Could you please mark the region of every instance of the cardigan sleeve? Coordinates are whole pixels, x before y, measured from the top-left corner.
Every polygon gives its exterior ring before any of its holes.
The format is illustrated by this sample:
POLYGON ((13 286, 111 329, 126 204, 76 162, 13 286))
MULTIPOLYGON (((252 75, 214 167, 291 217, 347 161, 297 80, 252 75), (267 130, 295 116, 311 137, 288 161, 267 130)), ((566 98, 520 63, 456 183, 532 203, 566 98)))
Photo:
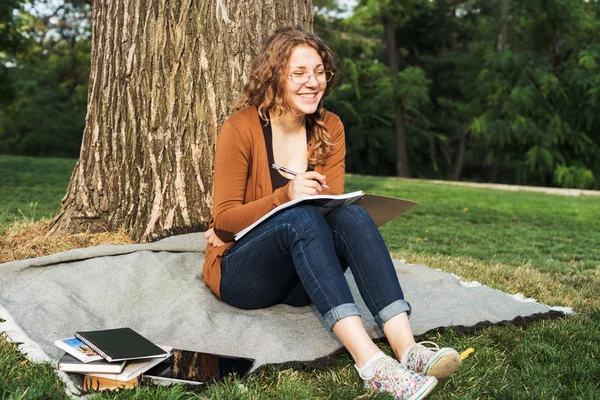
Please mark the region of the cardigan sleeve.
POLYGON ((246 187, 250 171, 252 156, 252 140, 250 136, 239 131, 237 127, 227 120, 218 133, 215 157, 213 225, 215 234, 225 242, 233 242, 235 234, 253 223, 274 208, 290 200, 287 191, 287 186, 275 190, 272 194, 248 203, 244 204, 246 187))
POLYGON ((345 157, 346 153, 345 140, 345 134, 343 124, 337 115, 327 112, 325 120, 331 139, 332 145, 330 153, 322 166, 318 171, 326 177, 326 182, 330 189, 324 188, 321 194, 340 194, 344 193, 345 179, 345 157))

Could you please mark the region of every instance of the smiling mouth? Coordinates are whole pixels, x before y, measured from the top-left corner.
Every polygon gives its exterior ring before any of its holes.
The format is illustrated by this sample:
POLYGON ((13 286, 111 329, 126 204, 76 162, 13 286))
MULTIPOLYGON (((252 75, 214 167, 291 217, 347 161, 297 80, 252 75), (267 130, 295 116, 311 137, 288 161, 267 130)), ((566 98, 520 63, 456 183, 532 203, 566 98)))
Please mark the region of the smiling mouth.
POLYGON ((299 94, 297 95, 305 99, 312 99, 316 98, 317 94, 318 93, 307 93, 303 94, 299 94))

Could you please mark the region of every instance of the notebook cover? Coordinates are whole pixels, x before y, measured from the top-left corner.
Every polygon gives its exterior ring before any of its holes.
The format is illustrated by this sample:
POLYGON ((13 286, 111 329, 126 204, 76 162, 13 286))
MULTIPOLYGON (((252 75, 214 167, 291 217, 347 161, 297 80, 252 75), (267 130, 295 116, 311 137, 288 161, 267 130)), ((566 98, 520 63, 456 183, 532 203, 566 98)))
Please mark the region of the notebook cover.
POLYGON ((105 330, 77 332, 75 336, 79 338, 95 350, 106 359, 113 362, 115 361, 145 358, 166 357, 168 353, 130 328, 118 328, 105 330))
POLYGON ((353 203, 354 204, 359 205, 365 208, 377 226, 381 226, 393 220, 414 207, 419 204, 413 201, 373 194, 367 193, 362 198, 353 203))
POLYGON ((59 348, 65 351, 71 355, 84 363, 101 360, 104 360, 103 357, 98 354, 93 350, 86 344, 79 339, 74 337, 70 338, 56 340, 54 344, 59 348))

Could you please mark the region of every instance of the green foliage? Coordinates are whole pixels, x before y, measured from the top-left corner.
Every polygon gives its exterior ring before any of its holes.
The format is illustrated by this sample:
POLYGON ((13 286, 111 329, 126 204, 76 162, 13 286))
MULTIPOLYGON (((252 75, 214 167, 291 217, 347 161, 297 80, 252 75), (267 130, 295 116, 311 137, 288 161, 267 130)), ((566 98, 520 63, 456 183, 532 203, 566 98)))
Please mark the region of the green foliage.
POLYGON ((65 43, 59 43, 55 48, 56 53, 47 58, 28 61, 11 70, 15 98, 11 104, 0 112, 0 153, 52 156, 68 156, 73 157, 78 155, 84 126, 87 95, 87 86, 89 71, 89 41, 80 41, 69 46, 65 43))
MULTIPOLYGON (((581 165, 596 176, 600 173, 600 115, 597 111, 600 97, 599 3, 579 0, 560 0, 540 1, 510 0, 508 10, 508 35, 506 45, 500 52, 497 41, 501 25, 499 0, 425 1, 395 2, 361 0, 350 17, 342 19, 315 17, 316 29, 343 59, 342 82, 326 105, 350 126, 348 171, 377 175, 394 173, 395 148, 393 111, 395 104, 401 103, 405 112, 411 168, 421 177, 458 179, 462 175, 471 180, 501 179, 508 183, 551 185, 556 183, 555 174, 559 165, 581 165), (388 75, 382 17, 386 14, 398 16, 394 21, 401 64, 397 78, 392 80, 388 75)), ((588 179, 584 185, 599 188, 599 183, 588 179)), ((561 185, 576 181, 561 179, 561 185)))
POLYGON ((0 3, 0 110, 12 101, 14 97, 14 91, 11 85, 11 79, 7 65, 11 62, 10 53, 18 51, 22 47, 25 39, 18 34, 21 27, 22 21, 13 11, 19 7, 19 0, 6 0, 0 3))
POLYGON ((556 167, 554 179, 557 185, 566 188, 570 188, 587 189, 592 187, 595 181, 595 179, 592 171, 582 166, 568 166, 560 164, 556 167))
POLYGON ((431 80, 427 79, 425 71, 422 68, 410 66, 398 73, 397 82, 397 89, 396 91, 406 110, 414 115, 419 114, 421 109, 422 109, 430 104, 429 91, 431 80))
POLYGON ((0 91, 0 104, 4 98, 4 105, 0 110, 0 154, 13 154, 72 157, 78 156, 84 126, 90 65, 90 29, 88 19, 90 6, 83 4, 58 4, 52 1, 38 1, 35 8, 25 2, 13 12, 20 23, 17 33, 23 43, 20 47, 6 54, 4 64, 0 56, 0 80, 5 79, 5 92, 0 91))
POLYGON ((17 0, 3 0, 0 4, 0 53, 8 51, 15 51, 19 49, 24 39, 19 34, 21 19, 13 12, 19 8, 21 1, 17 0))
MULTIPOLYGON (((600 189, 600 127, 600 43, 600 3, 581 0, 509 0, 506 45, 501 51, 497 43, 501 25, 500 0, 413 0, 400 2, 388 0, 359 0, 351 13, 346 12, 346 4, 335 0, 315 0, 315 30, 338 54, 340 60, 339 85, 326 101, 326 108, 340 115, 346 126, 348 154, 347 171, 375 175, 395 175, 396 166, 395 111, 398 105, 403 109, 411 171, 418 177, 483 181, 498 180, 508 183, 539 185, 573 185, 600 189), (398 74, 390 76, 383 20, 393 21, 400 64, 398 74), (571 166, 580 166, 595 179, 585 178, 571 166)), ((90 58, 90 0, 6 0, 0 6, 0 153, 77 157, 84 126, 90 58)))

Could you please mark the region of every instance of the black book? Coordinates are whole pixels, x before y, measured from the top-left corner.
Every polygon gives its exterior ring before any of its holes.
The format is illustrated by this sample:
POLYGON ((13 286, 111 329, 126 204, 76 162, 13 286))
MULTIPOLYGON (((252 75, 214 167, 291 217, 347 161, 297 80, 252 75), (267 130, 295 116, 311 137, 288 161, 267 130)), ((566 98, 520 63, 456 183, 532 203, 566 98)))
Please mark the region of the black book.
POLYGON ((111 362, 147 358, 153 358, 166 357, 170 354, 159 347, 130 328, 121 328, 117 329, 113 329, 93 331, 77 332, 74 335, 89 346, 108 361, 111 362))

